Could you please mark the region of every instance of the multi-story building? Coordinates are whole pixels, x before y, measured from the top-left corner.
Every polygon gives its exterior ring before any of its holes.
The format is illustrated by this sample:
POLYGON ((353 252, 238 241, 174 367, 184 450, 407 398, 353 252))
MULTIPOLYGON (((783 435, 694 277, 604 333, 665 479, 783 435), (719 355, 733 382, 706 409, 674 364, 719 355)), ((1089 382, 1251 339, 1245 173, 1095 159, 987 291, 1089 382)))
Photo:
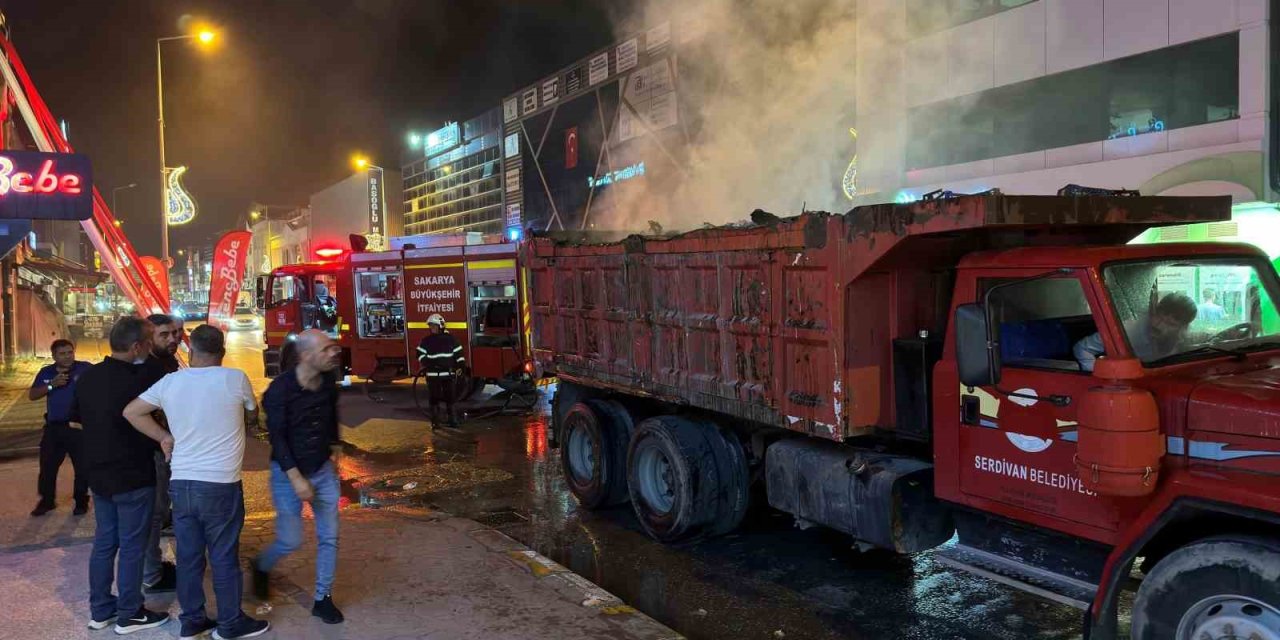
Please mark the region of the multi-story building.
POLYGON ((309 207, 286 208, 282 207, 258 207, 250 216, 250 230, 252 234, 247 272, 248 279, 266 273, 279 266, 312 260, 310 225, 311 213, 309 207))
POLYGON ((1234 221, 1200 229, 1173 228, 1152 231, 1148 240, 1195 238, 1244 239, 1262 245, 1273 257, 1280 254, 1280 215, 1275 204, 1280 186, 1280 166, 1275 161, 1280 142, 1273 120, 1278 68, 1273 50, 1268 0, 859 0, 857 37, 857 201, 911 200, 938 188, 967 193, 994 188, 1013 193, 1052 194, 1069 182, 1094 187, 1136 189, 1147 195, 1231 195, 1236 204, 1234 221))
POLYGON ((503 229, 502 208, 503 201, 501 167, 502 111, 496 108, 460 124, 453 121, 422 139, 423 156, 405 164, 402 170, 403 190, 404 233, 408 235, 473 232, 501 233, 503 229))
POLYGON ((647 30, 631 35, 517 91, 502 100, 504 223, 513 238, 523 229, 574 230, 600 228, 625 228, 626 211, 665 209, 668 197, 683 175, 688 129, 681 126, 680 83, 670 23, 663 23, 647 30))
MULTIPOLYGON (((364 236, 373 245, 384 242, 386 238, 404 234, 403 218, 399 198, 394 197, 395 185, 400 185, 400 171, 370 166, 309 196, 309 247, 311 254, 323 249, 350 249, 350 236, 355 235, 364 236), (388 193, 394 196, 390 199, 386 198, 388 193)), ((315 259, 316 255, 301 255, 290 262, 303 262, 315 259)))

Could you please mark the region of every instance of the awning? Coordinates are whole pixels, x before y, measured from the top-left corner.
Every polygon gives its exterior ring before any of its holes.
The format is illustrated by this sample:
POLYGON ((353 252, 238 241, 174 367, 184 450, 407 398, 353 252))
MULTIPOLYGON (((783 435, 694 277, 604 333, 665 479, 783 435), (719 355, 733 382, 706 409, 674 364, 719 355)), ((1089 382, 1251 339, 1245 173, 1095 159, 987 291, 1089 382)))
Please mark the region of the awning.
MULTIPOLYGON (((58 283, 67 287, 95 287, 107 279, 108 275, 104 273, 93 271, 78 263, 40 251, 25 255, 19 265, 19 277, 24 278, 23 270, 33 274, 58 283)), ((36 282, 38 279, 27 276, 28 281, 36 282)))

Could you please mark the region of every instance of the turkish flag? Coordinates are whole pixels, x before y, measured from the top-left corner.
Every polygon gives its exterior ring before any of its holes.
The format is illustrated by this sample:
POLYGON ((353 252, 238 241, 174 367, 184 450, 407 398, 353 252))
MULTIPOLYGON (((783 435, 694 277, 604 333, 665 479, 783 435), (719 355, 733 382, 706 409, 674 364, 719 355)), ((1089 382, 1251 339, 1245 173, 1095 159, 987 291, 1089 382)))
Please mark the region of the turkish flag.
POLYGON ((578 161, 578 132, 577 127, 571 127, 565 130, 565 169, 571 169, 576 168, 578 161))

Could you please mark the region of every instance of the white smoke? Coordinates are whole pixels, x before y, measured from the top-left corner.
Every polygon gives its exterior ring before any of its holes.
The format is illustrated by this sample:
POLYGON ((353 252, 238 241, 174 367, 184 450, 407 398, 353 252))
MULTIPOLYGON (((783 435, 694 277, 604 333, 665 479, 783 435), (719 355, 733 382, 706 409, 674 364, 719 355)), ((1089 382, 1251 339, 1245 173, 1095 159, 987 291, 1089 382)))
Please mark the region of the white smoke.
POLYGON ((596 224, 602 228, 644 230, 651 219, 671 230, 743 220, 757 207, 784 215, 809 210, 843 211, 849 206, 840 184, 856 148, 848 129, 854 125, 855 41, 856 3, 851 0, 654 0, 616 21, 618 37, 669 21, 679 60, 682 123, 701 122, 701 128, 691 131, 687 155, 681 156, 684 170, 650 182, 646 189, 610 194, 609 213, 596 224))

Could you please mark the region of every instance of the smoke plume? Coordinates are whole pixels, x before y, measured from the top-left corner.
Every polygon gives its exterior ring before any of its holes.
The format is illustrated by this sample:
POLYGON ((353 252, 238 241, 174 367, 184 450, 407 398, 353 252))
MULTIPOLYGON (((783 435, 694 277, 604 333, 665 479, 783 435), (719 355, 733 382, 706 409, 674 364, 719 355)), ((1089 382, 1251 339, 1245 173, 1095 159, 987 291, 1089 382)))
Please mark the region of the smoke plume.
POLYGON ((685 127, 687 145, 672 154, 682 167, 651 180, 643 190, 621 190, 606 195, 608 213, 595 225, 601 228, 647 230, 651 219, 670 230, 741 221, 757 208, 788 215, 808 209, 842 211, 848 206, 841 184, 857 146, 849 131, 854 122, 855 5, 848 0, 686 0, 679 2, 653 1, 616 21, 615 30, 620 38, 668 21, 679 60, 680 126, 685 127))

